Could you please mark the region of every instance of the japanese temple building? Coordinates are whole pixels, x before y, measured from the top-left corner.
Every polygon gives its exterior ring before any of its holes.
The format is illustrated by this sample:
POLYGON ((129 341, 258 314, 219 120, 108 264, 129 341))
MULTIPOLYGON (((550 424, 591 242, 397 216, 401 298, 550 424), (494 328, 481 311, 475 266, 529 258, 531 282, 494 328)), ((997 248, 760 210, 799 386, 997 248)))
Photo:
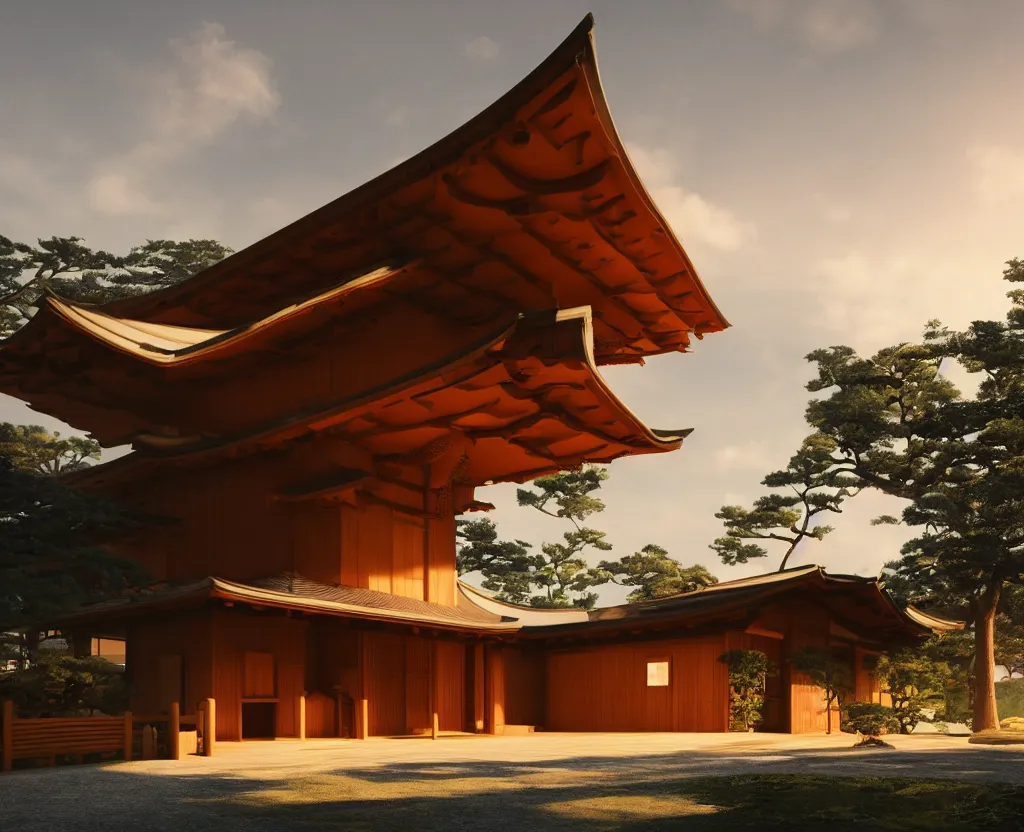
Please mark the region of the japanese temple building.
POLYGON ((218 740, 298 735, 298 699, 305 697, 307 736, 387 736, 434 732, 609 731, 727 731, 728 675, 718 656, 735 646, 762 649, 781 669, 769 680, 765 730, 815 732, 826 725, 820 692, 785 661, 803 645, 830 645, 855 665, 858 699, 879 696, 868 657, 950 625, 896 605, 874 579, 829 575, 816 566, 726 583, 663 600, 595 610, 541 610, 505 604, 457 580, 455 516, 488 508, 475 489, 634 455, 679 450, 688 430, 655 430, 644 425, 603 382, 599 367, 679 351, 728 325, 628 160, 601 91, 589 17, 522 83, 450 135, 379 177, 178 285, 95 309, 48 298, 30 323, 0 346, 0 389, 94 437, 105 446, 132 445, 127 456, 67 476, 67 482, 166 521, 145 527, 118 548, 143 564, 157 582, 146 592, 84 609, 61 624, 77 645, 124 638, 135 711, 153 713, 178 700, 187 709, 208 696, 216 699, 218 740))

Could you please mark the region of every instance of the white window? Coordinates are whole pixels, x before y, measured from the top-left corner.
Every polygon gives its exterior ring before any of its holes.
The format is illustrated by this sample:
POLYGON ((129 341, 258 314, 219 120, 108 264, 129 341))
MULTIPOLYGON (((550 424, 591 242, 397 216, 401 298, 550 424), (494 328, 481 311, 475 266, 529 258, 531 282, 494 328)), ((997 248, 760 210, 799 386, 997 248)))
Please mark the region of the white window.
POLYGON ((651 661, 647 663, 647 687, 664 687, 669 685, 670 674, 669 667, 669 661, 665 660, 659 661, 651 661))

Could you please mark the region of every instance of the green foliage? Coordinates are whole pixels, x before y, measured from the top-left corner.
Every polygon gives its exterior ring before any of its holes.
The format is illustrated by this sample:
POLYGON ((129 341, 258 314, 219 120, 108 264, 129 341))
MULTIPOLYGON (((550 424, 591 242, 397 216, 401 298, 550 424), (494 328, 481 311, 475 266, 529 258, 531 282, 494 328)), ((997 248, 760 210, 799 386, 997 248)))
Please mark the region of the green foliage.
POLYGON ((750 509, 734 506, 723 506, 715 516, 724 522, 726 534, 712 542, 711 547, 728 566, 767 556, 769 552, 758 541, 776 541, 787 544, 778 571, 784 570, 796 547, 805 539, 822 540, 833 528, 819 523, 817 519, 825 513, 839 514, 844 501, 858 492, 857 480, 836 469, 833 457, 836 447, 832 439, 820 433, 814 433, 803 441, 800 449, 790 460, 786 468, 767 474, 761 484, 776 491, 758 498, 750 509))
POLYGON ((92 495, 70 489, 55 478, 0 467, 0 631, 20 629, 47 622, 81 605, 118 595, 128 586, 136 585, 144 578, 138 566, 109 553, 101 544, 132 528, 132 523, 117 507, 92 495))
POLYGON ((101 448, 99 443, 84 437, 74 436, 64 438, 58 433, 50 433, 40 426, 32 425, 16 425, 4 422, 0 424, 0 458, 4 458, 16 470, 39 474, 53 475, 78 470, 89 465, 88 460, 99 460, 101 448))
POLYGON ((13 700, 18 716, 22 718, 83 716, 99 714, 112 715, 122 714, 127 707, 128 694, 123 668, 99 657, 75 658, 68 656, 43 654, 38 661, 25 669, 0 674, 0 698, 13 700))
POLYGON ((877 664, 877 672, 882 688, 892 697, 892 713, 902 734, 910 733, 920 720, 923 707, 944 710, 946 691, 953 679, 951 669, 945 663, 936 661, 926 654, 919 651, 905 650, 881 657, 877 664))
POLYGON ((1024 679, 1003 680, 995 685, 998 705, 998 713, 1001 720, 1015 717, 1024 719, 1024 679))
POLYGON ((140 295, 182 281, 230 254, 231 250, 212 240, 192 240, 181 242, 157 240, 132 248, 127 255, 120 256, 90 249, 79 237, 40 239, 34 247, 0 236, 0 338, 13 333, 33 314, 41 298, 49 291, 65 299, 90 304, 101 304, 118 299, 140 295))
POLYGON ((842 705, 843 700, 854 688, 854 676, 850 661, 836 655, 828 647, 810 646, 802 649, 793 656, 793 669, 808 676, 814 684, 822 690, 825 703, 826 712, 830 715, 833 704, 842 705))
POLYGON ((730 723, 734 730, 750 730, 762 721, 765 696, 766 676, 774 669, 764 652, 753 650, 731 650, 721 655, 718 661, 728 665, 730 693, 730 723))
POLYGON ((693 591, 701 587, 714 585, 719 581, 704 566, 696 565, 686 567, 668 555, 667 550, 655 544, 647 544, 639 552, 625 556, 617 561, 602 561, 597 568, 609 574, 615 584, 636 588, 626 597, 629 603, 656 599, 693 591))
POLYGON ((532 488, 517 489, 518 505, 532 508, 548 516, 570 520, 574 528, 563 535, 563 542, 541 544, 543 561, 532 573, 531 583, 542 590, 541 596, 530 596, 532 606, 552 608, 574 606, 592 609, 598 596, 588 590, 608 582, 610 575, 589 566, 584 556, 585 550, 610 551, 612 547, 605 539, 605 533, 583 525, 587 518, 604 510, 604 503, 594 494, 608 477, 607 469, 588 465, 575 470, 540 478, 532 482, 532 488))
MULTIPOLYGON (((871 488, 908 501, 899 519, 917 533, 904 547, 895 571, 909 584, 926 588, 935 607, 964 606, 967 620, 976 626, 974 715, 976 729, 995 727, 992 667, 994 647, 989 635, 1004 587, 1024 580, 1024 289, 1009 292, 1011 307, 1004 321, 975 321, 966 332, 951 332, 933 320, 927 324, 921 343, 905 343, 885 348, 865 359, 845 345, 815 351, 807 357, 817 367, 817 377, 806 386, 811 393, 824 394, 810 401, 806 420, 831 446, 828 475, 843 477, 848 489, 871 488), (956 360, 969 372, 984 375, 976 396, 966 399, 941 371, 944 361, 956 360)), ((1003 277, 1014 284, 1024 281, 1024 260, 1009 261, 1003 277)))
POLYGON ((483 586, 497 593, 499 600, 545 608, 580 607, 591 609, 598 597, 590 590, 611 580, 609 572, 589 566, 585 556, 586 550, 610 551, 612 547, 605 539, 605 533, 583 525, 587 518, 604 510, 604 503, 594 494, 608 477, 606 469, 595 466, 584 466, 578 469, 540 478, 531 483, 532 488, 518 488, 517 499, 520 506, 531 508, 549 516, 570 521, 574 528, 564 533, 562 541, 542 544, 539 553, 532 553, 530 545, 522 541, 500 541, 494 523, 486 518, 479 520, 461 520, 457 522, 458 553, 457 562, 460 574, 479 570, 484 576, 483 586))
POLYGON ((480 571, 484 577, 483 588, 498 592, 498 599, 517 604, 527 604, 532 594, 533 573, 543 566, 543 557, 530 552, 530 544, 520 540, 508 541, 498 540, 496 525, 489 517, 470 520, 458 520, 456 526, 458 545, 456 559, 459 575, 480 571))
POLYGON ((892 708, 887 707, 877 703, 863 702, 850 702, 843 706, 843 725, 842 730, 851 733, 858 733, 871 737, 876 737, 884 733, 894 733, 900 731, 900 722, 892 708))

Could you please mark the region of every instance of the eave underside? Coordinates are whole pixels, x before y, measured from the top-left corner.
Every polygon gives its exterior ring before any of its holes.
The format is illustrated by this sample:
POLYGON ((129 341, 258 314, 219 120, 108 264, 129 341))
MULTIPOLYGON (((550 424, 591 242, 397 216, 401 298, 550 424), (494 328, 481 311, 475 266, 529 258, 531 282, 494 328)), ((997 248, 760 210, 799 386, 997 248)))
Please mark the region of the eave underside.
MULTIPOLYGON (((604 463, 625 455, 671 451, 679 447, 687 431, 655 431, 645 427, 610 391, 592 362, 590 316, 585 309, 524 318, 448 362, 386 385, 363 395, 236 436, 207 440, 200 436, 168 444, 159 438, 138 437, 134 454, 71 476, 68 481, 84 485, 132 481, 163 468, 205 465, 310 441, 318 437, 352 444, 369 453, 376 461, 415 464, 439 462, 448 467, 437 476, 475 487, 489 482, 522 481, 589 462, 604 463)), ((331 471, 317 472, 329 479, 331 471)))

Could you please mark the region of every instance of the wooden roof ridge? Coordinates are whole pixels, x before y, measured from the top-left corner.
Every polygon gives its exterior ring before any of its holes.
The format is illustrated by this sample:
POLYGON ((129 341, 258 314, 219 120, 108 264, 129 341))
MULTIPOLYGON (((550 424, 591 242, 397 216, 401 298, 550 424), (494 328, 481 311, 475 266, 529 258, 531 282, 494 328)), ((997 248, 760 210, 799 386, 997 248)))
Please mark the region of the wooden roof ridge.
MULTIPOLYGON (((161 452, 141 451, 62 476, 67 483, 84 485, 111 475, 117 476, 144 464, 177 459, 195 461, 226 452, 307 435, 350 421, 360 413, 412 395, 423 396, 431 386, 436 389, 457 385, 495 365, 511 364, 524 359, 577 364, 584 369, 590 381, 590 392, 603 402, 631 432, 637 452, 676 450, 692 429, 653 431, 618 398, 603 379, 593 357, 593 334, 589 309, 584 309, 519 314, 515 322, 485 335, 474 344, 431 364, 336 402, 328 403, 315 411, 260 426, 241 435, 208 439, 199 436, 192 444, 185 441, 159 445, 161 452)), ((475 432, 486 435, 500 429, 489 428, 475 432)), ((474 428, 466 428, 465 432, 472 436, 474 428)), ((450 417, 457 422, 459 413, 450 417)))
MULTIPOLYGON (((656 296, 673 315, 697 316, 691 330, 698 336, 730 326, 699 278, 688 255, 641 182, 614 125, 598 72, 593 34, 593 16, 588 14, 570 35, 524 79, 474 117, 421 152, 335 200, 211 266, 186 281, 145 295, 116 301, 104 308, 110 313, 145 320, 161 319, 166 322, 204 317, 217 303, 212 299, 222 284, 241 279, 256 266, 279 257, 283 263, 302 243, 324 229, 350 225, 361 212, 372 211, 373 205, 409 186, 426 181, 513 122, 517 115, 532 105, 538 115, 572 97, 571 84, 552 93, 551 87, 570 72, 578 73, 572 84, 581 83, 591 105, 590 117, 596 120, 610 155, 599 171, 576 173, 567 180, 536 181, 507 168, 499 159, 495 166, 510 182, 541 189, 536 193, 560 193, 560 189, 586 189, 585 178, 613 167, 628 192, 627 199, 649 217, 658 236, 667 243, 674 269, 655 278, 645 271, 642 255, 635 265, 645 293, 656 296), (685 310, 689 294, 698 302, 699 310, 685 310)), ((268 303, 273 296, 291 289, 261 285, 261 295, 268 303)), ((606 236, 605 243, 615 248, 620 242, 606 236)), ((631 253, 619 247, 618 254, 628 259, 631 253)))

